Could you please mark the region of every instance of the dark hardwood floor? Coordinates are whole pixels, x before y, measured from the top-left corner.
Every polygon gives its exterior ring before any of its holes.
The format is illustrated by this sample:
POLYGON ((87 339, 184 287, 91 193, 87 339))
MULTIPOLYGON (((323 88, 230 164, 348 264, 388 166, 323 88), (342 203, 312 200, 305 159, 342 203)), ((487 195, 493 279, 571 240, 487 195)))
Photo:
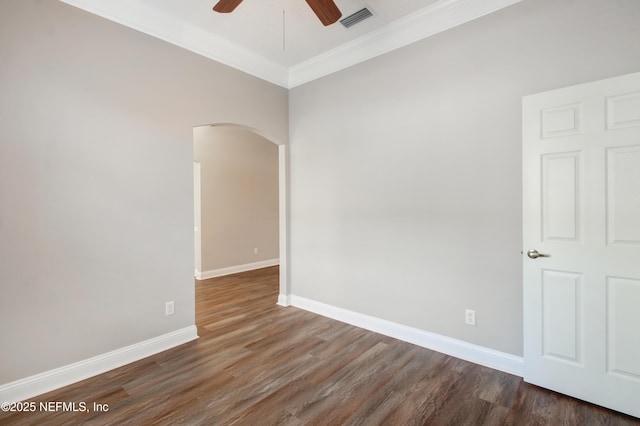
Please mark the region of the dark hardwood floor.
POLYGON ((277 306, 278 268, 274 267, 200 282, 196 285, 196 318, 200 339, 101 375, 39 397, 32 401, 86 402, 90 413, 68 412, 0 413, 0 425, 57 425, 80 424, 103 425, 474 425, 640 425, 639 420, 526 384, 520 378, 470 363, 297 309, 277 306), (93 402, 109 405, 106 412, 93 411, 93 402))

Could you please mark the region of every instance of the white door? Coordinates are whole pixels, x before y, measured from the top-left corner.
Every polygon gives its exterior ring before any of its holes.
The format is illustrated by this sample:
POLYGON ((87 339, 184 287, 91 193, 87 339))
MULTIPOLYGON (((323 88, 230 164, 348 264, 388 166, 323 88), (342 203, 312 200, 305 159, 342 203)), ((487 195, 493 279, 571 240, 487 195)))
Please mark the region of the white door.
POLYGON ((525 381, 635 416, 640 418, 640 72, 624 76, 524 97, 523 104, 524 354, 524 377, 525 381))

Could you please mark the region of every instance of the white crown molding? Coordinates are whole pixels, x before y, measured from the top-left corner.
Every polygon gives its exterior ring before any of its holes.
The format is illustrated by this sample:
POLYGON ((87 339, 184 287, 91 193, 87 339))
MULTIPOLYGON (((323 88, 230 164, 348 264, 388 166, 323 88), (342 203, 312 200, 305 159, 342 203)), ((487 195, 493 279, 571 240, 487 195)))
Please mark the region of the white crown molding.
POLYGON ((357 64, 468 22, 519 2, 523 0, 442 0, 425 8, 408 15, 361 37, 294 66, 289 69, 289 89, 357 64))
POLYGON ((292 306, 394 338, 471 362, 504 372, 522 377, 524 363, 523 358, 441 335, 429 332, 393 322, 322 303, 290 294, 289 301, 292 306))
POLYGON ((59 0, 62 2, 123 25, 180 47, 223 64, 283 87, 287 87, 288 81, 288 69, 279 65, 238 45, 198 27, 189 24, 148 5, 142 1, 136 0, 59 0))
POLYGON ((198 338, 197 327, 194 325, 150 339, 88 359, 9 383, 0 386, 0 402, 16 402, 23 401, 83 380, 172 348, 188 342, 198 338))
POLYGON ((274 266, 279 265, 279 259, 272 259, 268 260, 233 266, 218 269, 214 270, 204 271, 196 271, 195 279, 199 280, 203 280, 232 274, 254 270, 274 266))
POLYGON ((150 6, 140 0, 59 0, 68 4, 142 32, 285 88, 292 88, 306 83, 415 42, 486 15, 519 2, 523 0, 442 0, 352 41, 293 66, 289 69, 205 30, 181 21, 150 6))

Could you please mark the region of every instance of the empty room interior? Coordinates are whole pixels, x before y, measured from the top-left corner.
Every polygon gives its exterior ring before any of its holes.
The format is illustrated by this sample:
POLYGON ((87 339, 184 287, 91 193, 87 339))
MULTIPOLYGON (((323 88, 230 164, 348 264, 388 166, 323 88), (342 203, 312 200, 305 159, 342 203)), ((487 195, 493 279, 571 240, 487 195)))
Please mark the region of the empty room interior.
POLYGON ((635 313, 640 301, 640 2, 636 0, 324 0, 182 0, 0 0, 0 325, 0 424, 640 424, 640 322, 635 313))

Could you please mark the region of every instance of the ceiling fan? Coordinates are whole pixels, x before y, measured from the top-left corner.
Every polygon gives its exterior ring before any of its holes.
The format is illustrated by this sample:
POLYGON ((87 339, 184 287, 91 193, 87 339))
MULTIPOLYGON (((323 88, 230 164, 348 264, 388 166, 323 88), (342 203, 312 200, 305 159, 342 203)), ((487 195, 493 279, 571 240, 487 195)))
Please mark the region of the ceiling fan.
MULTIPOLYGON (((342 15, 339 9, 336 5, 333 0, 305 0, 325 27, 336 22, 342 15)), ((244 0, 219 0, 217 4, 213 8, 214 11, 221 13, 230 13, 244 0)))

